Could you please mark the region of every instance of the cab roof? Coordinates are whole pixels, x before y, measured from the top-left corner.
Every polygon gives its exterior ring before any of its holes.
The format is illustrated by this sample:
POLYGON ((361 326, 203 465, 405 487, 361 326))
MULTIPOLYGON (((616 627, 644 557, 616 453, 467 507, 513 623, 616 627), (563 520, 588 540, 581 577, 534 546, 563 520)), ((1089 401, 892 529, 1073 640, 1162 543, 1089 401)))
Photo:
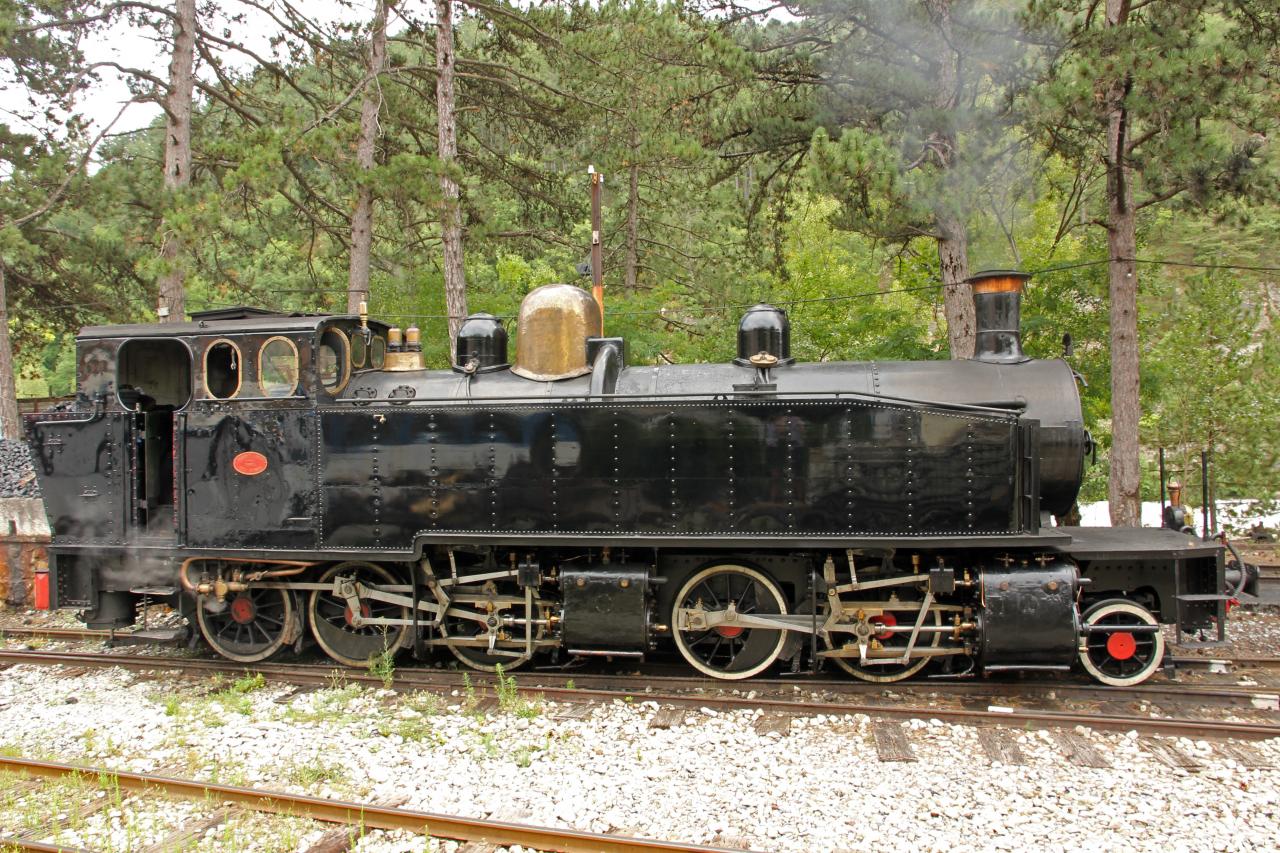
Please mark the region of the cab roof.
MULTIPOLYGON (((195 313, 191 322, 91 326, 82 328, 77 339, 109 339, 151 337, 215 336, 233 334, 256 334, 313 332, 321 326, 336 321, 359 322, 359 316, 346 314, 282 314, 253 309, 237 308, 195 313)), ((369 320, 370 327, 381 330, 388 328, 385 323, 369 320)))

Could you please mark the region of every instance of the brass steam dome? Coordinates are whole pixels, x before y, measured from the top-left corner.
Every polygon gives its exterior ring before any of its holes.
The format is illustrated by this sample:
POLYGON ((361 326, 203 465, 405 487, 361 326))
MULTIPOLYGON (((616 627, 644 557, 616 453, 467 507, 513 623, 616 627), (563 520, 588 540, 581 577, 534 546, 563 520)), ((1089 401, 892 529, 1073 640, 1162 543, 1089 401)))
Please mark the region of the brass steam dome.
POLYGON ((516 356, 512 372, 526 378, 542 381, 551 381, 576 377, 590 372, 591 368, 587 361, 586 339, 601 336, 602 322, 599 307, 589 292, 572 284, 550 284, 539 287, 527 294, 522 302, 517 323, 516 356))

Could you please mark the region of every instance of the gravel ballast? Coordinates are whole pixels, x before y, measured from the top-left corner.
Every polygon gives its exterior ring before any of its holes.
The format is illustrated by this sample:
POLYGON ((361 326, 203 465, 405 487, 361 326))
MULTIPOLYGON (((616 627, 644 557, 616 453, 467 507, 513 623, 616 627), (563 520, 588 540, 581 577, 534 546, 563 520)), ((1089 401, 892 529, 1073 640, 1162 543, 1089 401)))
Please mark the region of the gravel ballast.
MULTIPOLYGON (((930 850, 1240 850, 1270 848, 1280 831, 1280 770, 1246 768, 1206 741, 1168 740, 1202 766, 1195 771, 1167 766, 1134 734, 1080 732, 1113 766, 1103 769, 1072 765, 1050 733, 1006 730, 1027 761, 1022 765, 993 764, 982 749, 976 729, 924 720, 893 724, 852 715, 795 719, 789 734, 759 735, 753 729, 759 711, 722 713, 692 708, 670 729, 650 728, 658 707, 639 698, 596 707, 583 719, 556 719, 563 707, 508 698, 505 707, 479 714, 465 697, 407 696, 343 685, 293 696, 291 688, 252 681, 215 685, 176 680, 143 681, 121 670, 93 671, 70 678, 44 668, 16 666, 0 674, 0 750, 32 757, 280 789, 338 798, 397 803, 402 807, 579 829, 775 850, 862 850, 873 846, 930 850), (917 756, 914 762, 880 762, 871 728, 899 725, 917 756)), ((357 845, 359 850, 424 849, 427 842, 374 833, 357 845)), ((1280 763, 1280 741, 1243 745, 1274 765, 1280 763)), ((306 850, 317 830, 286 849, 306 850)), ((285 849, 266 842, 240 849, 285 849)))

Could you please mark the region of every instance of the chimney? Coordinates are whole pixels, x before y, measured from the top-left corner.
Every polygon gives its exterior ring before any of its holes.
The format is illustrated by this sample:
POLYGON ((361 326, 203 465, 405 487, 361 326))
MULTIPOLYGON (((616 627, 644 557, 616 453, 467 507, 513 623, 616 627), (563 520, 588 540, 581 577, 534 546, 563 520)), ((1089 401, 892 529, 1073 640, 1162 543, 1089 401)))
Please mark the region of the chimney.
POLYGON ((1022 292, 1030 274, 1012 270, 991 270, 977 273, 968 279, 973 291, 976 324, 974 360, 1002 364, 1018 363, 1030 360, 1021 350, 1020 307, 1022 292))

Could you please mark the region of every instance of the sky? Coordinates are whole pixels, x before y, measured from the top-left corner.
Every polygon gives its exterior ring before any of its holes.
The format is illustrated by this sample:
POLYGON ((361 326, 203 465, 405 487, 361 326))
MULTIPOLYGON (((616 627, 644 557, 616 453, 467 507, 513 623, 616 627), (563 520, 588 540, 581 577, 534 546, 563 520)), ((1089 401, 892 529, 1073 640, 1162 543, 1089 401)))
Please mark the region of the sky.
MULTIPOLYGON (((167 33, 163 36, 147 29, 133 27, 122 18, 111 26, 90 35, 82 46, 89 62, 113 62, 143 70, 163 79, 167 78, 170 47, 167 33)), ((124 74, 108 67, 99 70, 101 79, 84 90, 78 100, 76 111, 90 119, 94 128, 90 136, 113 122, 111 134, 129 132, 146 126, 162 113, 160 106, 152 102, 129 103, 132 97, 124 74)), ((244 20, 239 22, 202 18, 202 24, 221 37, 225 29, 259 55, 272 56, 270 37, 278 28, 264 13, 229 1, 221 4, 223 10, 244 13, 244 20)), ((26 89, 15 84, 11 76, 0 66, 0 123, 7 124, 16 132, 39 132, 40 128, 24 119, 23 114, 32 112, 26 89)), ((331 0, 295 0, 294 5, 318 22, 364 21, 372 18, 373 0, 352 0, 348 4, 331 0)), ((232 67, 247 68, 252 60, 233 53, 223 53, 224 60, 232 67)), ((197 74, 204 80, 211 76, 197 58, 197 74)), ((262 5, 271 5, 271 0, 263 0, 262 5)))

